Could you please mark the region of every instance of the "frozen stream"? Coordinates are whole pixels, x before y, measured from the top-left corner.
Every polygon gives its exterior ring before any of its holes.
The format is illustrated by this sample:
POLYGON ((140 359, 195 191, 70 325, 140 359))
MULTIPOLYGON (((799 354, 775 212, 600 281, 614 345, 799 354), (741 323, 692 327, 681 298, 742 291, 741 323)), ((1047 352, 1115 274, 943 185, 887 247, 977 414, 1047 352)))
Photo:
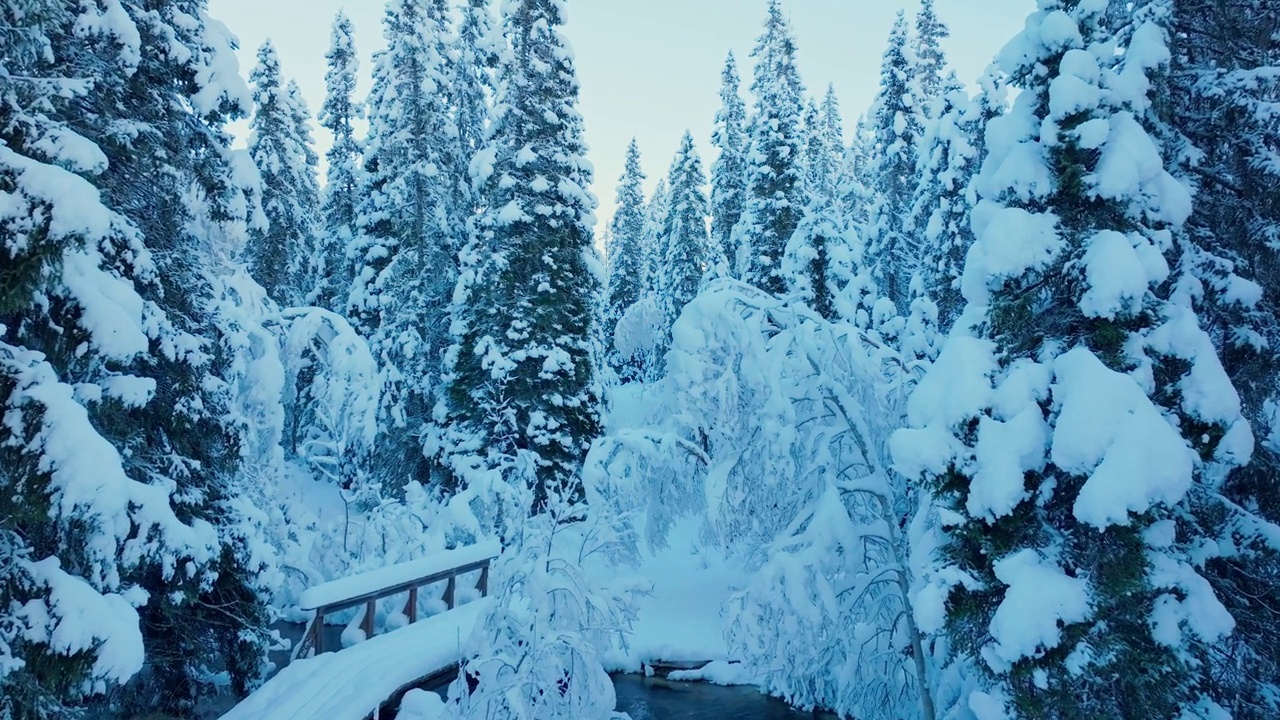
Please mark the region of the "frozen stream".
POLYGON ((835 719, 834 715, 796 711, 779 700, 767 696, 750 686, 721 686, 695 682, 673 682, 658 678, 632 674, 620 674, 613 677, 618 699, 618 710, 627 712, 633 720, 795 720, 819 718, 835 719))
MULTIPOLYGON (((612 676, 617 697, 617 710, 625 712, 634 720, 836 720, 836 716, 826 713, 812 713, 795 710, 779 700, 765 695, 752 686, 723 686, 697 682, 679 682, 635 674, 616 674, 612 676)), ((447 690, 447 683, 432 689, 443 695, 447 690)))

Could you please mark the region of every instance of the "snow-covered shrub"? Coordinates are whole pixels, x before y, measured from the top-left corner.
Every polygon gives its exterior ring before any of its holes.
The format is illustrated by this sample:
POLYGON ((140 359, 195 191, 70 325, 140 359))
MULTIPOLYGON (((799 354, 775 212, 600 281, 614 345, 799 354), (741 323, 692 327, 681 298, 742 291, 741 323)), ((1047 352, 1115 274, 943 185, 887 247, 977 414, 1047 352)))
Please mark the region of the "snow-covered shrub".
POLYGON ((780 310, 784 306, 765 293, 739 283, 718 280, 689 304, 673 328, 672 350, 667 357, 668 372, 662 384, 664 414, 670 417, 669 431, 703 449, 710 459, 704 481, 704 498, 708 527, 732 553, 759 558, 763 548, 790 521, 807 501, 812 482, 803 480, 797 468, 796 419, 789 392, 793 386, 783 371, 787 360, 785 348, 776 353, 769 309, 780 310))
POLYGON ((788 304, 741 283, 717 279, 688 306, 674 328, 667 376, 662 382, 662 414, 670 419, 664 429, 701 449, 707 458, 704 494, 709 525, 729 551, 763 560, 763 549, 798 517, 804 508, 824 492, 831 466, 844 468, 854 456, 865 468, 864 450, 854 448, 851 433, 830 431, 826 423, 845 412, 856 412, 853 406, 840 407, 856 378, 864 378, 879 391, 898 391, 909 375, 895 353, 875 337, 844 324, 828 322, 804 307, 788 304))
POLYGON ((889 469, 887 441, 901 416, 905 389, 912 384, 922 363, 916 358, 902 359, 875 334, 783 307, 773 309, 772 352, 787 364, 779 368, 794 415, 793 446, 797 479, 809 479, 809 483, 793 483, 807 500, 768 546, 766 558, 747 588, 733 600, 729 638, 738 657, 761 677, 765 688, 803 707, 823 706, 855 716, 908 716, 916 711, 929 686, 921 678, 924 654, 908 603, 907 541, 899 525, 909 506, 908 488, 889 469))
POLYGON ((703 514, 704 506, 702 478, 710 461, 703 449, 676 433, 659 429, 619 429, 599 439, 591 447, 584 468, 584 481, 588 489, 607 499, 613 505, 633 514, 636 523, 635 532, 653 549, 664 547, 667 537, 675 522, 684 517, 703 514))
POLYGON ((242 439, 240 452, 243 463, 240 471, 253 481, 248 487, 270 494, 270 485, 276 481, 285 461, 282 444, 287 414, 284 357, 276 324, 279 314, 279 308, 267 295, 264 289, 241 268, 233 267, 214 280, 216 298, 211 308, 228 364, 224 376, 230 395, 229 421, 242 439))
POLYGON ((292 409, 291 438, 286 439, 293 451, 315 474, 340 488, 347 503, 371 497, 376 491, 368 478, 367 461, 379 432, 378 415, 382 386, 382 375, 366 341, 340 315, 318 308, 290 308, 282 314, 284 355, 287 375, 284 403, 292 409))
POLYGON ((666 349, 668 341, 667 317, 660 299, 654 293, 644 293, 637 301, 625 309, 615 326, 613 338, 613 356, 621 368, 620 375, 628 379, 635 379, 645 382, 652 382, 660 375, 662 368, 662 356, 666 349))
MULTIPOLYGON (((609 488, 620 506, 638 510, 648 542, 658 546, 673 521, 689 513, 705 513, 705 534, 731 556, 756 569, 750 584, 730 602, 730 649, 769 691, 805 707, 824 706, 861 717, 885 712, 901 717, 919 708, 923 651, 908 606, 907 541, 900 528, 912 505, 905 486, 888 469, 887 441, 901 416, 905 393, 928 359, 902 358, 874 332, 826 319, 804 306, 777 299, 743 283, 723 279, 710 282, 676 322, 666 378, 646 388, 655 395, 651 427, 618 430, 596 442, 587 462, 589 485, 609 488)), ((910 326, 925 335, 916 344, 930 348, 934 340, 927 328, 932 309, 922 304, 910 326)))
POLYGON ((383 390, 382 375, 366 341, 341 316, 317 307, 280 308, 242 268, 233 265, 213 281, 218 295, 211 309, 219 330, 227 365, 230 423, 242 437, 240 474, 243 491, 234 500, 245 523, 240 532, 246 550, 263 559, 264 579, 275 606, 292 616, 290 608, 305 587, 356 572, 420 556, 445 546, 422 535, 436 507, 417 485, 391 499, 369 478, 368 459, 379 433, 378 412, 383 390), (280 576, 268 558, 277 553, 280 576))
MULTIPOLYGON (((623 641, 633 616, 631 590, 627 584, 602 584, 627 558, 634 543, 630 536, 629 519, 604 497, 589 491, 587 502, 572 502, 572 492, 551 493, 542 512, 530 515, 522 510, 533 505, 531 455, 518 456, 502 469, 489 471, 489 482, 480 484, 473 475, 471 487, 483 486, 499 494, 484 505, 508 507, 504 551, 493 572, 495 607, 479 624, 468 645, 468 660, 451 690, 446 717, 491 720, 592 720, 616 717, 613 684, 602 664, 603 655, 613 643, 623 641)), ((481 498, 459 495, 449 501, 469 506, 481 498)))

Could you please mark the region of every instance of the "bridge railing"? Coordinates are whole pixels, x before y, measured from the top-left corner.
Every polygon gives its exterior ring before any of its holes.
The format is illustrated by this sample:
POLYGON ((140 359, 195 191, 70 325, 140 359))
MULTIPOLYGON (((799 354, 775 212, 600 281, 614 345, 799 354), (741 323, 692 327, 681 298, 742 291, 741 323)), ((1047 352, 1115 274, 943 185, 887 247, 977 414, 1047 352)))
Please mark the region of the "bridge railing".
POLYGON ((305 611, 314 611, 303 638, 293 653, 293 659, 325 652, 323 633, 325 616, 363 606, 362 629, 366 640, 373 636, 377 602, 407 592, 404 614, 411 624, 418 619, 419 590, 439 582, 446 582, 443 599, 448 610, 455 607, 458 577, 479 570, 480 574, 475 587, 483 598, 488 595, 491 562, 500 554, 500 545, 494 541, 441 552, 428 557, 346 577, 309 588, 301 596, 299 606, 305 611))

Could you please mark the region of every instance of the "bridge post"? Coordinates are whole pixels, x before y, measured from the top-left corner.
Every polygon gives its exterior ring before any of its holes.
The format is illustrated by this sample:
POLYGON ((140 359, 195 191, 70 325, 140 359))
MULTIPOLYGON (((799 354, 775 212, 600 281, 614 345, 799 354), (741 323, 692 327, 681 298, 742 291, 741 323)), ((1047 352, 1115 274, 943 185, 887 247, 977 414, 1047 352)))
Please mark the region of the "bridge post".
POLYGON ((416 622, 417 618, 418 590, 417 586, 409 589, 408 600, 404 612, 410 623, 416 622))
POLYGON ((373 637, 373 628, 374 618, 376 611, 376 600, 369 600, 366 605, 365 614, 362 623, 362 629, 367 640, 373 637))
POLYGON ((324 616, 322 607, 316 610, 315 622, 312 625, 312 632, 313 636, 312 641, 313 650, 312 651, 313 655, 320 655, 323 651, 322 645, 324 616))
POLYGON ((448 609, 452 610, 455 606, 455 598, 456 578, 456 574, 450 574, 448 578, 444 595, 444 599, 448 609))
POLYGON ((482 568, 480 576, 477 583, 477 589, 479 590, 481 597, 488 597, 490 565, 487 560, 482 568))

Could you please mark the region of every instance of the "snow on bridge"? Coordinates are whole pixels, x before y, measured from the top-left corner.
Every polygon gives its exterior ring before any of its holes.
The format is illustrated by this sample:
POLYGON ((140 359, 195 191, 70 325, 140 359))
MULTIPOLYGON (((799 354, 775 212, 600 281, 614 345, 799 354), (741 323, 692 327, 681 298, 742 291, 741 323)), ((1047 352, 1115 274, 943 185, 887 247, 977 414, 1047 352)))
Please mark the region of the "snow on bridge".
POLYGON ((487 595, 489 564, 501 548, 495 543, 485 543, 346 578, 312 588, 302 595, 300 606, 316 613, 299 651, 316 650, 316 655, 295 660, 224 716, 221 720, 361 720, 377 714, 378 709, 410 688, 457 668, 463 659, 462 645, 493 602, 487 595), (339 652, 322 653, 320 645, 324 616, 364 605, 361 626, 367 639, 339 652), (372 638, 376 602, 405 592, 408 596, 402 618, 410 624, 385 634, 372 638), (420 588, 438 582, 447 582, 443 598, 448 610, 416 622, 420 588), (455 607, 457 576, 479 570, 479 598, 455 607))

